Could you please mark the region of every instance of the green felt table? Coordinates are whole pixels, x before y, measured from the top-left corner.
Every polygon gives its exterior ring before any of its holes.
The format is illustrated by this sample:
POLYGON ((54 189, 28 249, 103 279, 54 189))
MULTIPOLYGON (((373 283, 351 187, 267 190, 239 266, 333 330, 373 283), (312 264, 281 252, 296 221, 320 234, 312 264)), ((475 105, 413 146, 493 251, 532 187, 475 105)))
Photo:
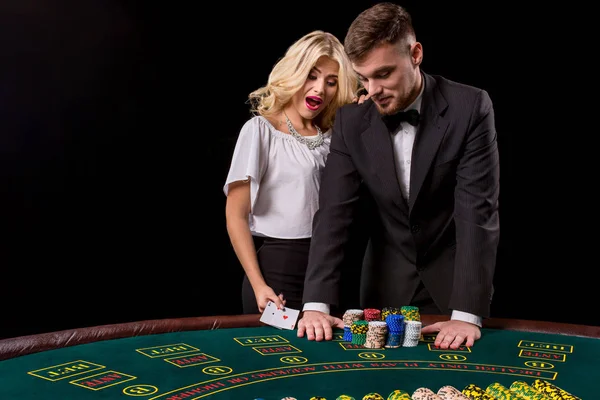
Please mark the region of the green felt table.
MULTIPOLYGON (((517 380, 532 384, 537 379, 547 381, 585 400, 600 398, 598 387, 600 380, 600 328, 575 325, 516 320, 487 319, 480 339, 473 347, 454 350, 436 348, 430 335, 425 335, 416 347, 370 349, 343 341, 343 331, 337 331, 333 341, 316 342, 297 337, 296 331, 282 330, 262 325, 256 316, 218 316, 152 321, 94 327, 0 340, 0 399, 74 399, 81 400, 138 398, 151 400, 210 399, 252 399, 279 400, 287 396, 301 400, 319 396, 332 400, 343 394, 359 399, 374 391, 385 398, 397 388, 411 393, 418 388, 427 387, 434 391, 449 384, 461 390, 470 383, 484 388, 496 382, 508 387, 517 380)), ((445 317, 423 315, 423 323, 428 324, 445 317)))

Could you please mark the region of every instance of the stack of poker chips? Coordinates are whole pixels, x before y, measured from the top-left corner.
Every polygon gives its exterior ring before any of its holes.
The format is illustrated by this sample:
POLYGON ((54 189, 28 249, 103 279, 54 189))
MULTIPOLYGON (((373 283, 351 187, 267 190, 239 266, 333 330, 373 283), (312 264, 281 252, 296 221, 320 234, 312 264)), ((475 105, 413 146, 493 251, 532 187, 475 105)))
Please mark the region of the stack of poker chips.
POLYGON ((559 387, 549 382, 540 379, 536 379, 532 385, 537 391, 545 395, 551 399, 570 400, 581 400, 579 397, 575 396, 559 387))
POLYGON ((421 331, 422 325, 421 321, 415 321, 411 320, 407 321, 405 316, 405 325, 403 339, 402 343, 402 347, 413 347, 417 346, 421 337, 421 331))
POLYGON ((470 400, 468 397, 455 387, 447 385, 440 388, 437 393, 437 396, 443 400, 470 400))
POLYGON ((509 388, 510 391, 519 395, 529 400, 550 400, 550 397, 543 394, 534 388, 530 386, 525 382, 521 381, 514 381, 509 388))
POLYGON ((354 322, 360 320, 364 320, 364 315, 363 310, 359 309, 350 309, 345 312, 343 316, 344 330, 343 340, 350 342, 352 341, 352 336, 351 327, 354 322))
POLYGON ((401 312, 400 308, 396 307, 383 307, 381 311, 381 318, 384 322, 388 316, 394 314, 401 314, 401 312))
POLYGON ((396 348, 401 347, 404 333, 404 316, 400 314, 389 314, 386 318, 385 322, 387 325, 388 333, 385 348, 396 348))
POLYGON ((364 320, 360 320, 352 322, 351 329, 352 336, 351 343, 358 345, 364 345, 366 340, 366 336, 368 329, 368 321, 364 320))
POLYGON ((470 399, 479 400, 497 400, 489 394, 487 394, 485 390, 478 386, 474 384, 468 384, 461 392, 470 399))
POLYGON ((381 312, 379 309, 371 308, 368 308, 364 309, 364 319, 367 321, 381 321, 381 312))
POLYGON ((388 329, 386 322, 382 321, 368 321, 368 329, 364 346, 366 348, 379 349, 385 346, 388 329))
POLYGON ((421 321, 420 314, 418 307, 414 306, 402 306, 400 310, 401 314, 405 317, 405 321, 421 321))
POLYGON ((417 389, 413 392, 412 397, 408 397, 407 399, 412 400, 441 400, 441 398, 434 392, 430 389, 428 388, 422 387, 417 389))

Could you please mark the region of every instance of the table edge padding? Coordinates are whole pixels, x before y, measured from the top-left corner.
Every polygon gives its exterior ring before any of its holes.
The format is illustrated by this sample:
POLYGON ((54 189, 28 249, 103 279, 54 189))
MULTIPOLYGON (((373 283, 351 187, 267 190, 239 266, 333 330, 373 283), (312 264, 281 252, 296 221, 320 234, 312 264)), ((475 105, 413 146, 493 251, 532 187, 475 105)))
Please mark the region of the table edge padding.
MULTIPOLYGON (((0 361, 39 352, 100 341, 147 335, 185 331, 219 329, 242 327, 254 327, 261 326, 260 315, 221 315, 217 316, 208 316, 150 320, 87 327, 9 338, 0 340, 0 361)), ((596 338, 600 338, 600 327, 553 322, 498 318, 489 318, 484 320, 484 328, 558 334, 596 338)), ((432 315, 421 315, 424 326, 448 319, 448 316, 432 315)))

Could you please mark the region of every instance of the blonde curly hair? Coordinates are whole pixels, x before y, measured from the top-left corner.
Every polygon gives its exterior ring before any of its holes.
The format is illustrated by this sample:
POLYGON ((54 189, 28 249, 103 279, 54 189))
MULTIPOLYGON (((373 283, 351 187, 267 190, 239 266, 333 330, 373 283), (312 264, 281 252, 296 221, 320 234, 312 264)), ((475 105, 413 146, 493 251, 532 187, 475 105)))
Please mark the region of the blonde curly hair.
POLYGON ((252 113, 267 117, 278 113, 286 106, 296 92, 301 89, 310 73, 320 57, 325 56, 337 62, 339 66, 338 77, 338 88, 335 96, 327 107, 316 117, 314 122, 324 130, 332 127, 337 109, 343 105, 352 102, 357 92, 359 84, 357 77, 345 52, 342 44, 334 35, 320 30, 317 30, 307 34, 290 46, 285 54, 275 65, 269 76, 267 84, 249 94, 249 101, 252 113))

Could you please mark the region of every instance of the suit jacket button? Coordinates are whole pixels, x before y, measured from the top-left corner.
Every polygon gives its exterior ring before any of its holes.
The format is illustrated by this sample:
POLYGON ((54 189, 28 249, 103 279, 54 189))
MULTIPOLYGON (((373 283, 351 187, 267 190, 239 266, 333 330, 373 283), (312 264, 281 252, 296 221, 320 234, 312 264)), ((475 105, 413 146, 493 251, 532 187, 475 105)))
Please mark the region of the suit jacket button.
POLYGON ((417 224, 411 226, 411 231, 412 233, 416 233, 420 231, 420 226, 417 224))

